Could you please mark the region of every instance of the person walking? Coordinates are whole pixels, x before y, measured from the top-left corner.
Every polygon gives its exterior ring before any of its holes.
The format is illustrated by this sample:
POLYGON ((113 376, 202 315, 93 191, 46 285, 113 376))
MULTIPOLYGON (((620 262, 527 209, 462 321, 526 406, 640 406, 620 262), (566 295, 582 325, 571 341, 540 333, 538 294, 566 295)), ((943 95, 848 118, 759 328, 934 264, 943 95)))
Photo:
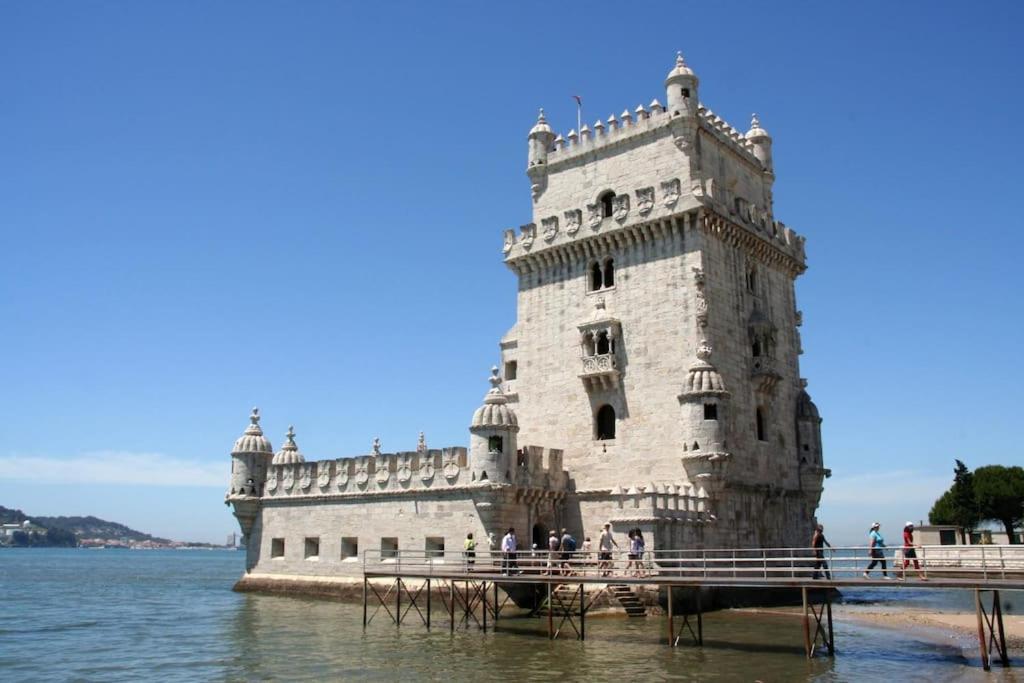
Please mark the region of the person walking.
POLYGON ((474 568, 476 543, 472 532, 469 532, 464 542, 464 556, 467 572, 472 572, 474 568))
POLYGON ((645 550, 645 543, 640 529, 636 527, 633 531, 630 550, 630 554, 634 561, 635 575, 638 578, 646 575, 645 566, 643 558, 645 550))
POLYGON ((502 575, 512 575, 517 567, 515 556, 517 548, 517 541, 514 528, 510 527, 503 538, 501 547, 502 557, 502 575))
POLYGON ((553 529, 549 531, 548 544, 548 574, 555 574, 555 569, 559 563, 559 556, 560 540, 557 531, 553 529))
POLYGON ((627 561, 624 570, 624 574, 628 575, 631 570, 635 569, 636 563, 636 555, 634 551, 635 543, 635 529, 629 529, 627 536, 627 561))
POLYGON ((560 543, 560 549, 561 553, 560 562, 561 573, 564 575, 569 575, 573 572, 571 563, 573 559, 577 545, 575 538, 570 534, 566 528, 563 528, 560 543))
POLYGON ((822 574, 822 569, 824 577, 831 581, 832 577, 829 566, 824 557, 824 547, 832 547, 825 537, 824 532, 824 528, 822 524, 817 524, 812 539, 811 544, 814 551, 815 559, 814 570, 812 575, 812 579, 818 579, 822 574))
POLYGON ((610 523, 606 523, 599 538, 598 547, 598 568, 601 576, 609 576, 612 571, 612 560, 613 546, 616 550, 618 547, 611 531, 611 527, 610 523))
POLYGON ((915 527, 913 523, 909 521, 905 525, 903 532, 903 559, 901 579, 905 581, 907 569, 912 559, 916 571, 920 580, 928 580, 924 572, 923 572, 916 556, 916 552, 913 535, 915 527))
POLYGON ((876 522, 872 524, 869 534, 869 553, 871 560, 863 574, 865 579, 870 578, 870 572, 876 565, 880 565, 884 580, 892 580, 887 571, 887 563, 884 552, 885 546, 884 539, 880 532, 880 523, 876 522))

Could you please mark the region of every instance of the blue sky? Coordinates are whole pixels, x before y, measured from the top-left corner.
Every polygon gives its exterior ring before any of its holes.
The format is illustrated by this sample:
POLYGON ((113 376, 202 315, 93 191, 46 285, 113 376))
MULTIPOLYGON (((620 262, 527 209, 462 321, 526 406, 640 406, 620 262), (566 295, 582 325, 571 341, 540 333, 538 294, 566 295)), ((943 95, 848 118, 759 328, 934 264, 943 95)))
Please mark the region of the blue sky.
POLYGON ((982 12, 961 3, 643 3, 589 3, 574 10, 551 3, 205 3, 49 2, 0 5, 0 231, 5 259, 0 274, 0 377, 0 504, 38 514, 94 514, 174 538, 220 541, 237 526, 222 502, 231 445, 257 404, 275 446, 292 422, 307 458, 360 454, 378 434, 387 450, 411 449, 421 428, 432 446, 463 444, 500 337, 514 321, 515 280, 501 264, 501 230, 527 222, 526 135, 541 105, 562 133, 575 126, 574 94, 581 94, 588 121, 664 97, 663 80, 679 48, 701 78, 701 100, 741 130, 755 110, 775 140, 776 215, 808 238, 809 271, 797 282, 804 317, 802 371, 822 412, 826 463, 833 469, 819 514, 837 541, 858 541, 875 517, 890 529, 922 517, 950 479, 953 457, 973 465, 1024 463, 1020 441, 1022 307, 1014 288, 1021 247, 1022 74, 1024 55, 1014 34, 1024 19, 1018 3, 988 3, 982 12))

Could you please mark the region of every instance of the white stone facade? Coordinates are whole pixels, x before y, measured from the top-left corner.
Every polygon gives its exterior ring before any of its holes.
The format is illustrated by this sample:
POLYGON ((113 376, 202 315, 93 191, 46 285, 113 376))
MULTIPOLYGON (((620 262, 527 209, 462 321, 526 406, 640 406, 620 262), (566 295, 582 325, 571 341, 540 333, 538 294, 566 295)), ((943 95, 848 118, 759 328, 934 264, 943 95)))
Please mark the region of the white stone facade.
POLYGON ((698 103, 698 79, 680 57, 665 82, 666 107, 657 102, 558 137, 542 116, 529 134, 528 174, 534 209, 531 223, 504 233, 505 263, 519 278, 516 324, 500 342, 504 381, 498 378, 471 422, 471 447, 389 454, 375 453, 352 458, 305 463, 290 432, 285 449, 274 457, 255 421, 236 445, 230 496, 247 539, 251 571, 315 576, 356 570, 358 563, 343 558, 357 538, 359 550, 396 546, 400 549, 458 549, 469 531, 483 547, 510 525, 518 528, 522 548, 545 538, 547 528, 567 527, 582 540, 609 520, 618 534, 638 526, 646 532, 649 548, 807 545, 827 469, 823 468, 819 416, 799 375, 801 315, 796 307, 794 281, 805 270, 804 239, 773 218, 771 139, 755 118, 744 136, 698 103))

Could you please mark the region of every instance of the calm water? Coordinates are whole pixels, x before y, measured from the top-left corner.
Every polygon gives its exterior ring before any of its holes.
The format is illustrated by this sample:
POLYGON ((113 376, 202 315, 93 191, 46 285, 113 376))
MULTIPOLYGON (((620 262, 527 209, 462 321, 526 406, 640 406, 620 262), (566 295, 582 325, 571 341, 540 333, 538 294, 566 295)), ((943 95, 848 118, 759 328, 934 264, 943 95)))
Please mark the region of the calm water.
MULTIPOLYGON (((471 631, 449 635, 442 616, 434 633, 413 625, 397 630, 382 619, 363 632, 360 605, 233 593, 230 588, 242 571, 243 554, 225 551, 103 551, 25 549, 0 552, 0 681, 70 680, 125 681, 264 680, 541 680, 860 681, 1014 681, 1014 669, 986 674, 954 644, 904 632, 863 627, 840 621, 836 624, 837 657, 804 660, 799 622, 789 617, 727 612, 710 614, 705 618, 705 648, 668 648, 661 642, 666 628, 663 619, 592 618, 587 621, 587 641, 548 641, 543 620, 505 620, 500 634, 471 631)), ((918 605, 936 606, 941 600, 924 591, 908 597, 918 605)), ((861 599, 886 595, 853 595, 861 599)))

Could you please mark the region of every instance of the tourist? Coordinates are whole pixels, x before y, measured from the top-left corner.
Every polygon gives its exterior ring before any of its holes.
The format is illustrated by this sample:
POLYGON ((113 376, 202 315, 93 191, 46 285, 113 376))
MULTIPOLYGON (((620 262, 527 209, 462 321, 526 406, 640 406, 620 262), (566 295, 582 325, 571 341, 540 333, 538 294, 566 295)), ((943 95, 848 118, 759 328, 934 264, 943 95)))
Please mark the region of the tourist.
POLYGON ((601 576, 607 576, 611 574, 612 566, 612 557, 613 547, 617 549, 618 547, 611 531, 611 525, 606 523, 599 538, 598 559, 598 568, 601 576))
POLYGON ((563 528, 560 542, 561 558, 561 573, 564 575, 570 575, 572 572, 572 561, 577 547, 577 543, 574 537, 569 533, 567 529, 563 528))
POLYGON ((516 573, 518 566, 516 561, 517 541, 514 528, 510 527, 503 538, 501 547, 502 557, 502 575, 510 575, 516 573))
POLYGON ((475 552, 476 544, 473 533, 469 532, 464 542, 464 555, 467 572, 472 572, 475 564, 475 552))
POLYGON ((920 580, 928 580, 924 572, 923 572, 916 556, 913 534, 915 527, 913 523, 909 521, 905 524, 903 532, 903 561, 901 579, 905 580, 907 569, 912 559, 916 571, 920 580))
POLYGON ((811 544, 814 551, 815 558, 814 571, 812 575, 812 579, 818 579, 823 573, 818 570, 823 570, 824 577, 830 581, 832 578, 828 563, 825 561, 823 548, 826 546, 830 548, 832 547, 825 537, 824 532, 824 528, 822 524, 817 524, 813 535, 811 544))
POLYGON ((588 567, 592 565, 592 544, 591 537, 586 536, 582 548, 582 557, 584 566, 588 567))
POLYGON ((560 540, 557 531, 553 529, 549 531, 548 544, 548 574, 553 574, 558 563, 558 559, 560 544, 560 540))
POLYGON ((624 574, 629 574, 632 568, 634 570, 636 558, 634 551, 635 529, 629 529, 627 536, 628 539, 627 544, 627 562, 624 569, 624 574))
POLYGON ((647 576, 645 561, 644 563, 645 544, 641 529, 635 529, 631 549, 635 559, 636 577, 647 576))
POLYGON ((870 578, 870 572, 876 565, 880 565, 884 580, 892 580, 887 571, 887 563, 884 552, 885 545, 884 540, 879 530, 881 525, 878 521, 872 524, 869 534, 869 553, 871 560, 863 574, 864 578, 870 578))

